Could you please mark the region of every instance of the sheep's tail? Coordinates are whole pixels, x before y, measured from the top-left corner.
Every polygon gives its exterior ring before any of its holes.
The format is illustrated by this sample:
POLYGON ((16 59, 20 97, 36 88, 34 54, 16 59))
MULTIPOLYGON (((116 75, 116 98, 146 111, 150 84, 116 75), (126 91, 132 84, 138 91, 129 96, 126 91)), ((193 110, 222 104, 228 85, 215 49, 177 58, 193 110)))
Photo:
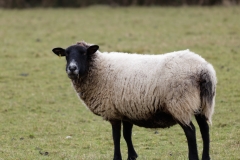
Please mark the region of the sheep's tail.
POLYGON ((212 124, 212 116, 214 112, 215 100, 216 90, 216 86, 217 82, 216 75, 215 71, 212 65, 210 64, 208 64, 207 67, 207 69, 202 71, 200 75, 200 92, 201 104, 202 112, 201 114, 205 115, 206 118, 209 123, 212 124))

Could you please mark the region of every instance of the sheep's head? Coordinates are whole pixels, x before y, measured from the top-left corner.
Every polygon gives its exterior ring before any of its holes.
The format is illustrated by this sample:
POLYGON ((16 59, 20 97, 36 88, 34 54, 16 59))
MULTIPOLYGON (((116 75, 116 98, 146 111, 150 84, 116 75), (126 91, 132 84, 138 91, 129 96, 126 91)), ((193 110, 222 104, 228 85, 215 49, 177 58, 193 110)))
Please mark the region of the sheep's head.
POLYGON ((79 45, 79 43, 78 43, 75 45, 69 46, 68 48, 64 49, 59 47, 57 48, 52 49, 52 50, 56 55, 61 56, 65 56, 66 58, 67 63, 66 66, 66 71, 70 79, 76 79, 79 77, 84 76, 87 72, 89 68, 90 61, 91 61, 94 54, 98 49, 100 47, 96 45, 89 46, 83 45, 79 45))

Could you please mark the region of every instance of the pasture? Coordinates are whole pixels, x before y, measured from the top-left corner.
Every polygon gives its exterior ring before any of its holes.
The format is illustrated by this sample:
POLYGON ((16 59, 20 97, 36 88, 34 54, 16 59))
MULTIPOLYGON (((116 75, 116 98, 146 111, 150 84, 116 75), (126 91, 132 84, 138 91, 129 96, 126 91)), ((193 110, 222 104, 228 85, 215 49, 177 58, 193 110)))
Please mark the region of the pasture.
MULTIPOLYGON (((199 54, 213 65, 217 73, 218 80, 215 113, 213 117, 213 124, 210 129, 211 143, 210 153, 213 160, 240 160, 240 89, 239 85, 240 79, 240 7, 181 7, 177 8, 165 7, 148 7, 112 8, 104 6, 96 6, 80 9, 38 9, 16 10, 0 10, 0 145, 0 160, 60 160, 100 160, 113 159, 113 143, 111 133, 111 125, 100 117, 95 116, 82 105, 75 93, 65 72, 65 59, 56 57, 51 51, 54 47, 66 47, 78 41, 84 40, 90 43, 98 44, 101 51, 118 51, 136 53, 160 54, 178 50, 189 49, 199 54)), ((146 129, 134 126, 133 131, 133 141, 140 160, 187 160, 187 143, 183 130, 177 125, 167 129, 146 129)), ((127 149, 123 136, 121 142, 123 159, 127 159, 127 149)), ((194 120, 197 131, 199 154, 201 154, 202 144, 198 126, 194 120)))

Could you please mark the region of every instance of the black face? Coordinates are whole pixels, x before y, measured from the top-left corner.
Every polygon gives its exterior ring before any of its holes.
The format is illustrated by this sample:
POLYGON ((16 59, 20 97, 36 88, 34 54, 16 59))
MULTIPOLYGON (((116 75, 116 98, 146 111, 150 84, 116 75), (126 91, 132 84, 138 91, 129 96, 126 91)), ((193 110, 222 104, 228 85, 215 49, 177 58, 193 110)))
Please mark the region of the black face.
POLYGON ((82 46, 78 45, 72 45, 66 49, 60 48, 55 48, 52 50, 56 55, 61 56, 65 56, 66 58, 67 63, 66 66, 66 71, 70 79, 76 79, 85 75, 87 72, 89 68, 89 64, 92 59, 93 54, 97 51, 99 47, 96 45, 91 46, 87 48, 87 47, 82 46))

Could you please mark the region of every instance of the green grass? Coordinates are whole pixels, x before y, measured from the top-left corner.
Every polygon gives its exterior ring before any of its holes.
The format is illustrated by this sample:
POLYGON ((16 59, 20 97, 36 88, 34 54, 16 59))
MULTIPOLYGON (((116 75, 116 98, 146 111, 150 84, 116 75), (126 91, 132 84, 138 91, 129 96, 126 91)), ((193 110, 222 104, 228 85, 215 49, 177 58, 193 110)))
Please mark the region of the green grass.
MULTIPOLYGON (((145 8, 112 8, 101 6, 97 6, 84 9, 45 9, 23 10, 0 10, 0 128, 0 160, 61 160, 98 160, 113 159, 113 144, 111 136, 111 127, 109 123, 94 115, 83 106, 76 95, 65 72, 65 58, 60 59, 51 52, 52 48, 60 46, 65 47, 82 40, 99 45, 101 51, 116 51, 159 54, 188 48, 202 56, 214 66, 217 72, 218 81, 215 113, 210 133, 211 137, 211 156, 213 160, 240 160, 240 71, 240 23, 239 19, 240 7, 224 7, 202 8, 198 7, 162 8, 155 7, 145 8), (66 139, 67 135, 73 138, 66 139)), ((158 134, 154 134, 156 130, 133 127, 133 141, 140 160, 187 160, 187 145, 185 136, 180 126, 175 126, 168 129, 157 129, 158 134)), ((123 159, 127 158, 126 144, 123 139, 121 140, 123 159)), ((197 130, 197 138, 200 155, 202 147, 200 132, 196 124, 197 130)))

